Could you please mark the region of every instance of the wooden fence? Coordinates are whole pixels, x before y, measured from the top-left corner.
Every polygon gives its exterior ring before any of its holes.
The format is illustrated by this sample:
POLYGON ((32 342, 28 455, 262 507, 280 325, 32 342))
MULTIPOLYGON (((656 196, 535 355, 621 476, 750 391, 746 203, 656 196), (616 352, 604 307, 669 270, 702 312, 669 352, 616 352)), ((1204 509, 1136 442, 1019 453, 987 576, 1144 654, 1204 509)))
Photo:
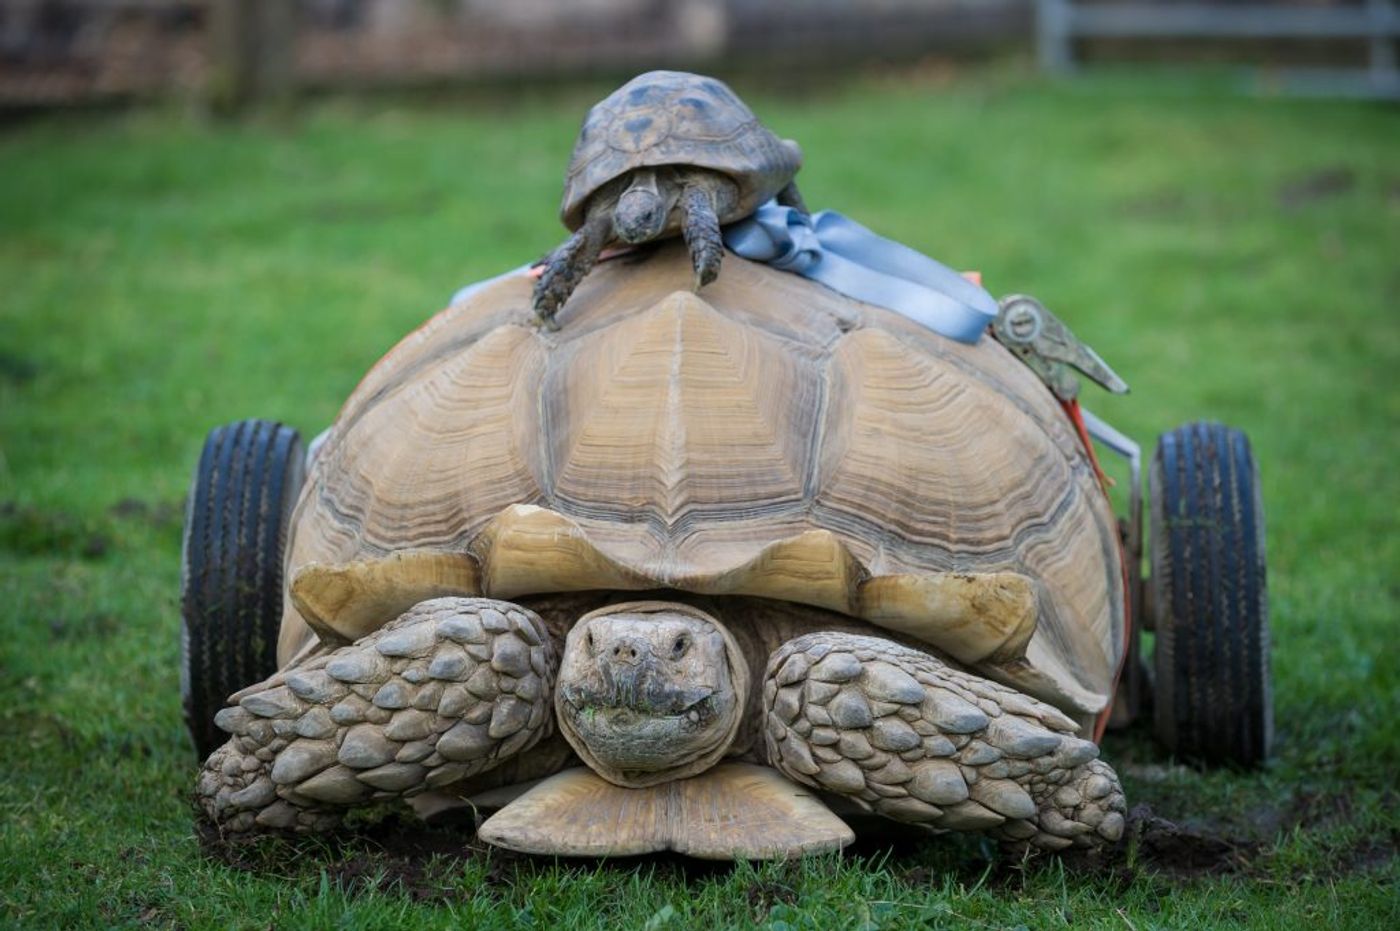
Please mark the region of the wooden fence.
POLYGON ((1347 94, 1393 98, 1400 96, 1400 77, 1394 44, 1400 36, 1400 15, 1393 0, 1364 0, 1359 5, 1329 4, 1315 6, 1217 3, 1103 3, 1087 5, 1068 0, 1037 0, 1037 49, 1041 67, 1053 72, 1068 72, 1076 68, 1075 39, 1310 40, 1358 40, 1366 42, 1369 59, 1368 68, 1336 70, 1290 68, 1277 74, 1288 90, 1302 93, 1347 94))

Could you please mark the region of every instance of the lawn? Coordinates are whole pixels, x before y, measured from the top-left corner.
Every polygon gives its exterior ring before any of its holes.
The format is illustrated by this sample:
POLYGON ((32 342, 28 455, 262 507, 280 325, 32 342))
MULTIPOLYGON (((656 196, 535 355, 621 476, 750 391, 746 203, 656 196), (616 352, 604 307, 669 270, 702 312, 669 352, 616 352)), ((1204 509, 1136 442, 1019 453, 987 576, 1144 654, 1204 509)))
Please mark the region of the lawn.
POLYGON ((1009 862, 978 842, 935 841, 783 864, 703 867, 676 861, 558 864, 485 853, 459 833, 416 834, 393 821, 332 844, 274 846, 234 863, 204 855, 194 834, 189 800, 196 766, 180 720, 177 662, 179 540, 183 495, 206 430, 228 420, 260 415, 318 432, 369 365, 460 285, 535 258, 562 237, 555 214, 562 169, 592 87, 504 101, 317 103, 294 123, 212 127, 163 111, 40 121, 0 132, 0 742, 0 923, 39 927, 748 927, 1400 927, 1400 800, 1400 471, 1400 112, 1372 105, 1235 98, 1206 81, 1169 89, 1141 77, 1107 77, 1055 88, 999 71, 946 81, 905 74, 846 83, 800 99, 771 96, 736 82, 771 126, 804 144, 804 195, 958 267, 980 269, 994 293, 1033 292, 1087 338, 1134 387, 1125 399, 1085 390, 1090 406, 1149 448, 1158 433, 1188 419, 1213 418, 1247 429, 1262 467, 1268 527, 1278 759, 1260 773, 1202 772, 1172 762, 1142 730, 1110 735, 1104 746, 1130 797, 1186 831, 1176 847, 1140 842, 1104 868, 1058 861, 1009 862))

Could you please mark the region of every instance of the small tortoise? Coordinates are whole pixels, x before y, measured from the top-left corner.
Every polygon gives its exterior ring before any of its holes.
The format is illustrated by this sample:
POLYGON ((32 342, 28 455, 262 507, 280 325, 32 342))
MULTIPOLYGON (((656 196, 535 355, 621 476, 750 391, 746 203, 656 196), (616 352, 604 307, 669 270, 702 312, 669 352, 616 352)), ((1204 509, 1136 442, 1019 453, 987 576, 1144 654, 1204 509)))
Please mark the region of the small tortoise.
POLYGON ((711 77, 672 71, 653 71, 634 78, 591 109, 582 126, 566 176, 560 219, 575 234, 548 256, 533 299, 537 313, 548 325, 610 242, 638 244, 680 231, 691 252, 696 290, 715 280, 724 250, 719 226, 745 217, 770 198, 805 211, 793 179, 802 162, 797 143, 780 139, 759 123, 749 108, 723 83, 711 77))
MULTIPOLYGON (((575 296, 576 326, 555 334, 534 326, 529 279, 521 274, 490 284, 412 333, 365 376, 317 452, 289 523, 277 673, 237 694, 215 719, 229 739, 210 754, 197 783, 203 811, 226 832, 326 828, 348 807, 409 796, 425 810, 449 796, 496 808, 506 786, 546 778, 484 823, 482 838, 532 853, 617 854, 671 848, 704 857, 777 856, 842 846, 852 834, 828 804, 932 830, 983 830, 1009 844, 1055 849, 1115 842, 1124 830, 1124 794, 1092 739, 1126 649, 1124 573, 1115 518, 1072 424, 1039 379, 993 339, 962 345, 806 280, 736 257, 703 298, 690 290, 690 254, 668 243, 639 261, 605 262, 575 296)), ((187 586, 209 576, 188 564, 204 535, 197 522, 187 541, 187 586)), ((192 652, 209 636, 187 612, 192 652)), ((193 515, 219 512, 197 491, 193 515)))

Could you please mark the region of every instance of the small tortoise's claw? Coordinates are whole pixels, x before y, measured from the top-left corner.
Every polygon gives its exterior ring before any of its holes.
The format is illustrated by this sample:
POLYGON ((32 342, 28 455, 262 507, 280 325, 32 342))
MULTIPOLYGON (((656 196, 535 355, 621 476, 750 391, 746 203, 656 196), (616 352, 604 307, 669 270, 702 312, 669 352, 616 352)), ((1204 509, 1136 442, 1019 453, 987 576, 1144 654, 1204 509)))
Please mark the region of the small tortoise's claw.
POLYGON ((558 297, 559 286, 557 282, 558 269, 547 261, 535 283, 532 301, 533 309, 541 325, 550 330, 558 330, 559 326, 556 320, 556 315, 560 306, 564 302, 558 297))
POLYGON ((206 815, 227 834, 264 828, 314 832, 334 825, 345 807, 441 788, 488 769, 531 746, 548 732, 555 651, 538 617, 512 604, 485 599, 441 598, 419 603, 395 621, 355 643, 287 671, 273 687, 248 690, 236 705, 220 711, 215 722, 233 737, 207 760, 197 783, 197 798, 206 815))
POLYGON ((719 250, 704 250, 695 256, 694 290, 698 292, 702 288, 712 283, 718 277, 723 252, 719 250))
POLYGON ((1074 735, 1075 723, 1049 705, 947 664, 927 654, 878 638, 836 633, 815 633, 788 642, 772 656, 765 676, 766 740, 772 764, 794 780, 851 798, 875 813, 940 832, 946 830, 986 830, 1006 842, 1049 849, 1102 846, 1122 837, 1124 798, 1111 768, 1097 760, 1098 747, 1074 735))
POLYGON ((596 263, 602 249, 611 235, 612 223, 610 210, 591 210, 585 224, 544 259, 533 293, 533 309, 543 325, 552 330, 559 328, 554 318, 596 263))

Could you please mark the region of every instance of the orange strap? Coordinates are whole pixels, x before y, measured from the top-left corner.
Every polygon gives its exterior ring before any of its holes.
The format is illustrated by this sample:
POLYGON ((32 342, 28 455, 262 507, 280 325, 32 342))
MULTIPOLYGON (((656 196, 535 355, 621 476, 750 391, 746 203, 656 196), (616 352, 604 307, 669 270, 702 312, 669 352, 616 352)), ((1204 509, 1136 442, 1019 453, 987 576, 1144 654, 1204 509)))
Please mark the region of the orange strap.
MULTIPOLYGON (((1113 483, 1101 468, 1077 400, 1061 402, 1062 406, 1073 424, 1106 496, 1113 483)), ((1117 538, 1124 588, 1124 650, 1119 659, 1112 683, 1112 688, 1115 698, 1119 681, 1128 655, 1127 638, 1132 636, 1131 606, 1132 590, 1130 583, 1130 569, 1121 538, 1117 538)), ((1112 699, 1096 719, 1094 730, 1094 739, 1097 744, 1100 740, 1113 710, 1112 699)))
POLYGON ((1099 462, 1078 401, 1074 400, 1060 402, 1071 422, 1074 426, 1085 450, 1092 467, 1105 493, 1114 486, 1114 482, 1103 470, 1099 462))

